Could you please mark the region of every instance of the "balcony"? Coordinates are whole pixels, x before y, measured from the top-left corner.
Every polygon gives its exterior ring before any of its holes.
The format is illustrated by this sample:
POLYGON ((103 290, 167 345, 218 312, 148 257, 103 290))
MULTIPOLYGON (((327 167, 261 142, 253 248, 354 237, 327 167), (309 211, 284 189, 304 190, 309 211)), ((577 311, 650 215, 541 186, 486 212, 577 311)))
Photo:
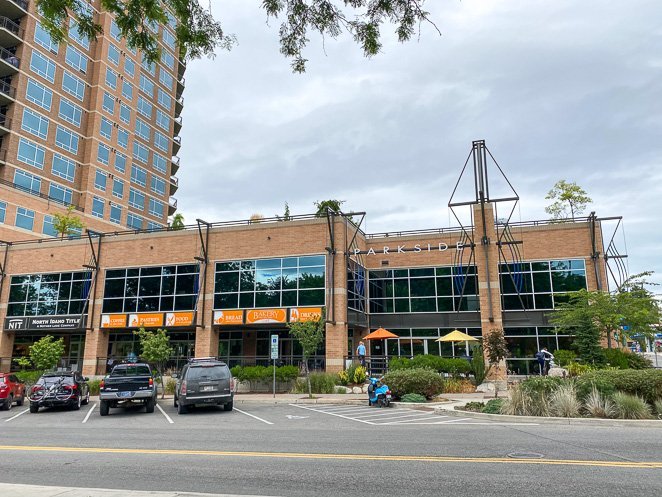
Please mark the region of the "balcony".
POLYGON ((176 155, 180 149, 181 147, 181 137, 179 136, 174 136, 173 139, 173 152, 172 150, 173 155, 176 155))
POLYGON ((17 73, 20 63, 20 59, 16 57, 13 53, 8 50, 4 48, 0 47, 0 77, 4 77, 12 75, 17 73))
POLYGON ((168 215, 170 216, 174 214, 177 209, 177 199, 173 197, 172 196, 169 200, 168 211, 168 215))
POLYGON ((176 89, 177 95, 181 95, 184 89, 185 85, 185 79, 186 78, 182 77, 181 78, 177 80, 177 87, 176 89))
POLYGON ((182 81, 184 78, 184 74, 186 70, 186 64, 185 60, 181 59, 179 60, 178 73, 178 78, 177 76, 178 81, 182 81))
POLYGON ((6 115, 1 113, 0 114, 0 136, 4 136, 5 134, 9 133, 11 125, 11 118, 6 117, 6 115))
POLYGON ((177 155, 172 157, 171 166, 171 175, 172 175, 176 174, 179 169, 180 165, 180 159, 177 155))
POLYGON ((24 31, 20 26, 9 18, 0 16, 0 46, 5 47, 12 47, 22 42, 24 31))
POLYGON ((15 87, 11 86, 8 82, 0 81, 0 105, 5 105, 14 102, 16 91, 15 87))
POLYGON ((180 116, 174 119, 174 131, 175 135, 179 135, 180 132, 182 127, 182 123, 183 121, 181 116, 180 116))
POLYGON ((3 15, 13 19, 17 19, 22 17, 26 15, 28 11, 28 7, 29 3, 24 0, 0 0, 0 13, 3 15))
POLYGON ((184 100, 183 96, 179 96, 176 101, 175 104, 175 117, 179 117, 183 109, 184 104, 184 100))
POLYGON ((173 175, 170 179, 170 190, 169 194, 172 195, 177 192, 178 186, 178 178, 174 176, 173 175))

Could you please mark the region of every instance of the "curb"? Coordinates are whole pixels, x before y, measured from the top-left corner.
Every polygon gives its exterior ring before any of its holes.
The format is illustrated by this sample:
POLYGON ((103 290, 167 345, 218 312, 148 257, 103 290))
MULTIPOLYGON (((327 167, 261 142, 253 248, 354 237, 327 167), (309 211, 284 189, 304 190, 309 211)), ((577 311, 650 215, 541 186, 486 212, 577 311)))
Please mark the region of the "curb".
POLYGON ((453 417, 459 417, 501 422, 513 422, 556 425, 589 426, 610 427, 633 427, 662 428, 662 420, 638 420, 616 419, 586 418, 541 417, 533 416, 522 416, 481 413, 451 409, 443 407, 438 407, 433 410, 437 414, 453 417))

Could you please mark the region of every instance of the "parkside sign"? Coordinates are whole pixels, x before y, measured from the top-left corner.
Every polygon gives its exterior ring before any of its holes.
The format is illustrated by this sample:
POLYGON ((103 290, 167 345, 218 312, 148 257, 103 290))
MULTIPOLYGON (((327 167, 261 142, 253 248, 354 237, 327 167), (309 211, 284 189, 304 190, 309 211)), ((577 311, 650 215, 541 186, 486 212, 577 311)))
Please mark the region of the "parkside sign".
POLYGON ((353 255, 387 255, 411 252, 417 253, 426 252, 442 252, 447 251, 451 247, 458 251, 462 250, 465 247, 471 247, 471 244, 465 244, 459 241, 454 245, 449 246, 448 244, 442 242, 437 244, 416 244, 412 246, 408 246, 405 244, 394 247, 386 246, 379 250, 372 248, 367 250, 353 249, 353 255))
POLYGON ((62 315, 60 316, 44 316, 22 317, 10 317, 5 319, 4 326, 4 331, 13 331, 17 332, 24 331, 67 331, 80 330, 84 328, 86 323, 86 315, 62 315))

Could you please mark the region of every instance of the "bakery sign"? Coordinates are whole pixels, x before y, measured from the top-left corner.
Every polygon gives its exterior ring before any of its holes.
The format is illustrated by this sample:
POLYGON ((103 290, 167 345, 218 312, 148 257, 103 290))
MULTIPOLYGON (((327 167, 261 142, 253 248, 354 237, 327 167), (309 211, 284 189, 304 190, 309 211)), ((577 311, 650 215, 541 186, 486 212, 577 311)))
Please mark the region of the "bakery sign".
POLYGON ((86 324, 86 315, 61 315, 59 316, 41 316, 19 317, 9 317, 5 319, 4 326, 4 331, 75 331, 84 329, 86 324))
POLYGON ((384 246, 381 248, 370 248, 367 250, 353 249, 353 255, 384 255, 401 254, 411 252, 415 253, 444 252, 450 249, 451 247, 460 252, 465 247, 471 247, 471 244, 465 244, 459 241, 455 244, 449 246, 448 244, 441 242, 437 244, 417 244, 410 246, 406 244, 391 246, 384 246))

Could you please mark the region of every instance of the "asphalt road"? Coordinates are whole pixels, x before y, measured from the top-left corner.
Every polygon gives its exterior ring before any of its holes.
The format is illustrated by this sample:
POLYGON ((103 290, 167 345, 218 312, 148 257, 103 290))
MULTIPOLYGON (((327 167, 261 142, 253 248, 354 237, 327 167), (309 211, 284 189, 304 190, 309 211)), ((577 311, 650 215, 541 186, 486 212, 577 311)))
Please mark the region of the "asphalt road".
POLYGON ((76 411, 47 409, 31 415, 24 407, 0 412, 0 482, 143 490, 174 490, 230 494, 282 496, 471 496, 486 495, 531 496, 662 496, 662 429, 483 423, 400 409, 383 410, 352 406, 290 406, 244 405, 230 413, 207 407, 179 417, 169 401, 163 401, 152 415, 140 410, 111 410, 110 416, 101 418, 96 403, 76 411))

